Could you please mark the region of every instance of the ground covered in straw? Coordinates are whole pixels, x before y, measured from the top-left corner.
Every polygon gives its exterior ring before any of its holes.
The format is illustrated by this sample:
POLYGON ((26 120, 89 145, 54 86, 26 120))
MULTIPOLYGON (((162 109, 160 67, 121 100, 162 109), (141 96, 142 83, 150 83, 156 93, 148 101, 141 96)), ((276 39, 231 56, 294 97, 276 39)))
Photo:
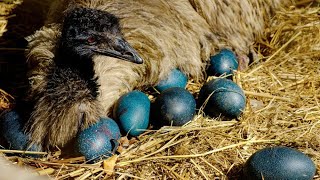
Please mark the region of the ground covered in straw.
MULTIPOLYGON (((59 151, 46 155, 41 159, 23 158, 16 156, 11 156, 7 158, 20 165, 31 165, 39 174, 64 179, 72 178, 85 179, 89 178, 93 179, 108 178, 127 179, 131 177, 138 179, 234 179, 239 178, 242 166, 251 154, 262 148, 271 146, 280 145, 296 148, 308 155, 316 163, 318 171, 315 178, 319 179, 320 159, 320 107, 319 103, 320 99, 320 13, 319 1, 309 6, 311 1, 305 0, 296 6, 278 11, 273 20, 272 26, 268 28, 254 46, 259 58, 244 72, 237 72, 235 80, 245 91, 247 98, 247 107, 239 120, 225 121, 220 118, 213 119, 203 116, 201 112, 197 115, 193 121, 183 127, 164 127, 157 131, 149 131, 135 139, 128 140, 124 137, 121 142, 123 147, 119 149, 120 154, 94 164, 85 164, 83 157, 64 159, 59 157, 59 151)), ((201 87, 201 84, 196 84, 190 81, 187 88, 196 95, 201 87)), ((0 31, 4 31, 5 25, 1 24, 0 31)), ((5 17, 0 17, 0 23, 5 21, 5 17)), ((1 100, 6 103, 6 98, 1 100)), ((8 108, 5 104, 2 108, 8 108)), ((2 2, 0 8, 4 7, 2 2)))

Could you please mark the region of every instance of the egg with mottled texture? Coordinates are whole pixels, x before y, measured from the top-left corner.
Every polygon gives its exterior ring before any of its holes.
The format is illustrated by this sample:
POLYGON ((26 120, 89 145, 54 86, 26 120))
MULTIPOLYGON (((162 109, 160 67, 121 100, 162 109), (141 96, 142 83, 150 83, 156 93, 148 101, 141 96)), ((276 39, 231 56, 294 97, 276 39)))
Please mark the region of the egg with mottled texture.
POLYGON ((109 118, 101 118, 100 121, 103 125, 99 126, 100 128, 97 130, 100 131, 107 135, 110 139, 114 139, 117 140, 121 138, 121 135, 120 130, 118 125, 113 119, 109 118))
POLYGON ((212 80, 206 83, 201 89, 199 93, 198 104, 203 107, 204 112, 208 115, 212 117, 222 115, 229 118, 236 118, 240 116, 244 109, 246 104, 246 98, 244 93, 242 89, 235 83, 228 79, 220 78, 218 79, 212 80))
POLYGON ((153 109, 152 112, 154 113, 153 117, 155 117, 157 121, 161 121, 157 123, 159 124, 168 125, 181 126, 192 120, 195 114, 196 110, 196 102, 192 94, 188 91, 183 88, 177 87, 173 87, 162 92, 160 95, 155 101, 153 105, 153 109))
POLYGON ((238 69, 238 62, 236 56, 232 51, 227 49, 223 49, 217 54, 210 57, 210 66, 209 66, 207 71, 209 76, 214 76, 229 75, 233 74, 233 71, 238 69))
POLYGON ((113 152, 114 152, 118 145, 118 141, 120 138, 120 130, 116 123, 113 119, 107 118, 101 118, 99 121, 86 129, 82 131, 78 134, 76 143, 77 151, 84 156, 89 162, 93 162, 101 158, 111 156, 113 152))
POLYGON ((1 126, 0 127, 2 135, 9 145, 9 148, 15 150, 39 151, 42 149, 40 145, 35 145, 34 143, 31 147, 29 144, 29 137, 24 131, 24 126, 25 122, 16 111, 12 110, 5 113, 1 116, 0 122, 1 126))
POLYGON ((247 161, 243 169, 244 178, 250 180, 258 180, 262 179, 267 180, 309 180, 313 179, 316 171, 316 167, 313 161, 308 156, 301 152, 295 149, 287 147, 278 146, 276 147, 270 147, 262 149, 254 153, 247 161))
POLYGON ((137 136, 144 132, 148 127, 149 126, 150 106, 150 101, 147 95, 140 91, 135 90, 135 91, 130 92, 125 94, 120 97, 116 104, 114 108, 114 116, 116 119, 120 127, 124 132, 124 133, 128 134, 132 136, 137 136))
POLYGON ((186 75, 178 69, 173 69, 168 75, 167 77, 158 83, 155 87, 159 92, 161 92, 167 89, 174 87, 178 87, 185 88, 187 84, 188 79, 186 75))

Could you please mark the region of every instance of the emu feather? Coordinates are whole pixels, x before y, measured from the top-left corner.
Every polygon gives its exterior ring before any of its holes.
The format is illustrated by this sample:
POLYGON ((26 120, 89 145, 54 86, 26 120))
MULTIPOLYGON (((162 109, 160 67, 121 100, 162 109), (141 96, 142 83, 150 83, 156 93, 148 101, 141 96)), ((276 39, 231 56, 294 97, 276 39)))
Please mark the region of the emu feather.
MULTIPOLYGON (((290 0, 273 0, 266 2, 262 0, 255 0, 236 1, 228 0, 224 1, 212 0, 178 0, 174 1, 156 0, 134 0, 130 1, 114 0, 56 0, 52 6, 45 26, 29 38, 29 49, 27 53, 29 66, 30 94, 29 99, 35 101, 36 105, 29 121, 30 127, 29 131, 33 143, 43 144, 47 140, 49 146, 64 145, 75 136, 78 130, 84 128, 97 121, 99 116, 108 116, 114 103, 122 94, 132 90, 154 85, 162 79, 174 68, 178 68, 190 77, 201 82, 206 76, 204 72, 209 56, 215 53, 215 50, 225 47, 233 48, 239 57, 240 64, 244 65, 248 64, 248 54, 251 46, 254 42, 255 37, 262 33, 274 10, 282 5, 287 4, 290 0), (136 64, 111 57, 97 54, 92 57, 94 76, 99 87, 97 98, 88 98, 88 94, 84 94, 77 100, 66 103, 59 102, 55 103, 49 101, 45 92, 52 74, 56 66, 55 58, 60 38, 66 12, 76 7, 90 8, 108 12, 120 18, 121 29, 123 36, 144 60, 144 64, 136 64), (87 114, 80 123, 79 118, 82 113, 87 114), (55 107, 61 112, 54 111, 55 107)), ((70 92, 76 93, 81 87, 75 86, 70 92)), ((69 76, 59 76, 63 79, 68 80, 69 76)), ((78 82, 70 79, 70 85, 78 82)))

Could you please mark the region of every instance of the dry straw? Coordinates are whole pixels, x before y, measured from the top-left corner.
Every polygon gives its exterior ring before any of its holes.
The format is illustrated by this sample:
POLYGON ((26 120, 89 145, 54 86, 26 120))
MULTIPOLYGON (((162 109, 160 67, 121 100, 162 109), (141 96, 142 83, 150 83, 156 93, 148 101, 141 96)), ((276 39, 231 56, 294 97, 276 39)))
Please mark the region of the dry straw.
MULTIPOLYGON (((94 179, 113 178, 120 179, 213 179, 217 177, 224 179, 232 179, 239 178, 241 167, 252 153, 264 147, 279 145, 297 148, 311 157, 319 169, 320 161, 320 107, 319 103, 320 99, 320 14, 319 1, 309 6, 310 0, 300 2, 299 6, 279 10, 273 19, 273 23, 258 40, 255 46, 258 59, 244 72, 237 72, 234 79, 245 91, 247 98, 247 106, 241 118, 237 121, 224 121, 220 118, 215 119, 204 117, 201 113, 196 116, 192 122, 182 127, 164 127, 157 131, 149 131, 135 139, 128 140, 123 138, 121 142, 123 146, 119 149, 120 155, 101 161, 95 164, 86 164, 83 157, 66 159, 60 158, 60 151, 46 155, 41 159, 23 158, 15 156, 7 157, 12 161, 32 166, 39 175, 48 175, 57 179, 94 179)), ((202 84, 197 84, 190 81, 187 88, 197 96, 202 84)))

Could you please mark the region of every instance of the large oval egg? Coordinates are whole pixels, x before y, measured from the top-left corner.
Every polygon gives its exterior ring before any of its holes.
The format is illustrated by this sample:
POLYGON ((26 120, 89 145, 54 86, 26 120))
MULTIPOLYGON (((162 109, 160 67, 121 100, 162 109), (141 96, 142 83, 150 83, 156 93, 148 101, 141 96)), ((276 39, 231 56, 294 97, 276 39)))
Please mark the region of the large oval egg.
POLYGON ((10 149, 18 150, 37 151, 41 151, 41 148, 42 149, 40 145, 35 145, 29 146, 29 136, 24 132, 23 128, 25 123, 18 113, 15 111, 8 111, 1 116, 0 122, 1 126, 0 125, 1 132, 5 140, 6 140, 10 147, 10 149))
POLYGON ((244 167, 243 171, 245 179, 252 180, 258 180, 262 179, 267 180, 310 180, 314 177, 316 169, 315 165, 311 159, 303 153, 295 149, 287 147, 277 146, 279 147, 269 147, 258 151, 251 156, 247 161, 244 167))
POLYGON ((208 75, 215 76, 228 75, 233 74, 233 71, 238 69, 238 62, 236 56, 232 51, 227 49, 224 49, 219 52, 219 53, 215 55, 210 57, 210 65, 207 71, 208 73, 208 75))
POLYGON ((174 69, 169 73, 168 77, 159 82, 155 87, 159 92, 161 92, 167 89, 174 87, 178 87, 185 88, 187 84, 187 76, 178 69, 174 69))
POLYGON ((199 106, 204 106, 204 111, 207 115, 212 116, 218 116, 221 114, 229 118, 236 118, 241 114, 245 107, 246 102, 246 98, 242 89, 235 83, 228 79, 221 78, 213 80, 208 82, 202 87, 200 91, 198 100, 199 106), (206 102, 207 98, 209 100, 206 102))
POLYGON ((91 161, 89 162, 94 161, 100 158, 101 157, 107 157, 111 156, 113 151, 117 148, 118 144, 118 140, 120 139, 120 130, 115 121, 109 118, 101 118, 100 121, 99 121, 86 129, 82 131, 78 134, 76 147, 77 147, 78 152, 84 156, 85 156, 86 160, 91 161))
POLYGON ((155 100, 155 102, 153 106, 153 113, 155 113, 154 117, 159 121, 160 121, 162 122, 157 124, 164 124, 169 125, 180 126, 185 124, 190 121, 194 117, 196 109, 196 102, 192 94, 188 91, 183 88, 178 87, 174 87, 166 90, 161 93, 159 97, 155 100))
POLYGON ((120 97, 120 98, 117 102, 114 109, 114 116, 117 120, 120 127, 125 133, 130 135, 133 136, 137 136, 144 132, 148 127, 149 125, 150 105, 150 101, 146 94, 142 92, 136 90, 131 92, 127 93, 120 97))

